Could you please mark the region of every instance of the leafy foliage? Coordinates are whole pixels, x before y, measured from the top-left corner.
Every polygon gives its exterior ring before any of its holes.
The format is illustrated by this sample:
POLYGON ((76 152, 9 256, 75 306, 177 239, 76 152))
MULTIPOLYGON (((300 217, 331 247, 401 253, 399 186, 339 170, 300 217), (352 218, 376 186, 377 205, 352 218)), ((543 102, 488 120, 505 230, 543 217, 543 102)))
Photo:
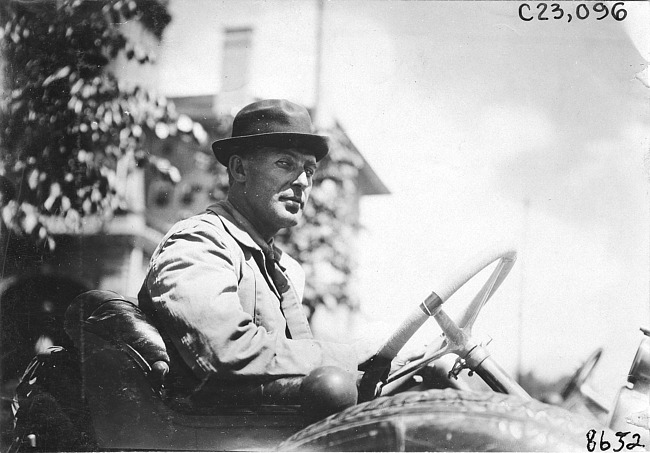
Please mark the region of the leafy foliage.
POLYGON ((153 130, 158 136, 181 135, 194 140, 205 140, 205 131, 186 117, 179 117, 172 105, 140 88, 123 86, 106 67, 121 53, 143 65, 155 58, 136 43, 130 42, 120 24, 135 20, 159 39, 171 19, 165 5, 155 0, 130 0, 88 1, 76 0, 38 1, 12 0, 2 7, 4 28, 0 29, 0 35, 6 63, 4 74, 5 89, 1 104, 0 135, 0 205, 4 222, 11 231, 39 242, 44 249, 53 248, 50 232, 69 232, 98 228, 117 211, 126 208, 118 187, 133 166, 151 163, 170 178, 175 179, 174 169, 159 159, 149 157, 142 147, 145 135, 153 130))

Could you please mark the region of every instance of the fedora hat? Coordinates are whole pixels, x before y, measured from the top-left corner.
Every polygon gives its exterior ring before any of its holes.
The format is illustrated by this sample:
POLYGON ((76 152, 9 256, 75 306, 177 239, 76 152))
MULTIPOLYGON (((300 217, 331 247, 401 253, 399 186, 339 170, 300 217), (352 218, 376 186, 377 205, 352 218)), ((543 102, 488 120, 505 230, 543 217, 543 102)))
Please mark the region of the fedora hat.
POLYGON ((256 102, 248 105, 239 111, 234 118, 231 137, 215 141, 212 145, 212 149, 218 161, 227 167, 230 156, 241 150, 246 152, 246 148, 260 145, 287 148, 299 148, 307 150, 315 156, 317 161, 321 160, 329 151, 327 137, 312 133, 313 127, 309 113, 304 107, 286 100, 270 99, 256 102))

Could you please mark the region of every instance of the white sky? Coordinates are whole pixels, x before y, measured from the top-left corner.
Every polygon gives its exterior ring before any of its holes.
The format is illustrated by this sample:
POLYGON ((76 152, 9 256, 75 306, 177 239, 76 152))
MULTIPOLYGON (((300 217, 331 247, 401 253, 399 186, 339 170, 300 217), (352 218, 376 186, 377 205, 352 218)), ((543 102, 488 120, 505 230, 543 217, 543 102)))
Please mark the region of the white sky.
POLYGON ((648 151, 649 89, 633 78, 643 61, 618 23, 612 20, 575 23, 524 23, 517 18, 517 2, 360 2, 327 4, 332 22, 325 72, 327 103, 394 194, 363 200, 363 222, 368 227, 361 246, 361 285, 365 309, 391 321, 425 296, 439 278, 492 238, 508 236, 520 243, 520 260, 505 285, 480 318, 477 328, 496 339, 490 347, 500 363, 514 369, 521 344, 524 372, 532 368, 545 379, 571 372, 598 345, 606 348, 599 375, 603 391, 612 392, 624 380, 639 338, 638 326, 648 324, 648 185, 642 159, 648 151), (520 344, 517 317, 522 302, 523 329, 520 344))
MULTIPOLYGON (((623 382, 640 338, 639 326, 650 326, 648 297, 650 276, 648 174, 643 163, 650 146, 650 89, 634 78, 649 57, 650 39, 637 5, 625 2, 630 14, 625 21, 604 20, 524 22, 517 17, 518 2, 348 1, 325 1, 325 15, 322 90, 323 111, 335 116, 392 192, 390 196, 368 197, 362 201, 362 221, 366 228, 360 240, 359 279, 364 312, 372 319, 391 327, 435 287, 435 282, 493 238, 509 237, 520 243, 519 260, 509 278, 478 319, 477 330, 495 338, 490 347, 499 362, 513 371, 517 365, 517 349, 521 346, 523 371, 531 370, 548 379, 572 372, 597 346, 606 348, 596 375, 597 388, 610 397, 623 382), (637 28, 632 40, 623 27, 637 28), (517 321, 521 307, 523 330, 517 321)), ((174 20, 166 33, 159 84, 165 95, 213 94, 218 88, 219 49, 213 44, 225 26, 264 20, 267 26, 256 29, 251 86, 257 96, 285 97, 309 104, 313 101, 315 1, 177 1, 170 3, 174 20)), ((462 297, 454 297, 448 305, 463 305, 462 297)), ((562 2, 568 9, 576 2, 562 2)))

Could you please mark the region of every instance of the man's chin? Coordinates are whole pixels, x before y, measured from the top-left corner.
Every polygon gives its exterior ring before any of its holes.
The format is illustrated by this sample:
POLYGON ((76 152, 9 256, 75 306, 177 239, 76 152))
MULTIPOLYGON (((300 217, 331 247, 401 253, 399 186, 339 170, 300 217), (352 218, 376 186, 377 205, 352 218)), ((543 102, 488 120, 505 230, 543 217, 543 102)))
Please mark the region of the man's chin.
POLYGON ((297 225, 299 222, 303 214, 303 210, 299 207, 295 207, 291 205, 284 205, 274 207, 273 211, 268 213, 269 215, 273 217, 274 223, 281 228, 289 228, 297 225))
POLYGON ((284 213, 282 217, 282 222, 285 228, 289 228, 295 226, 299 223, 299 221, 302 216, 302 211, 298 211, 297 213, 293 213, 289 211, 289 212, 284 213))

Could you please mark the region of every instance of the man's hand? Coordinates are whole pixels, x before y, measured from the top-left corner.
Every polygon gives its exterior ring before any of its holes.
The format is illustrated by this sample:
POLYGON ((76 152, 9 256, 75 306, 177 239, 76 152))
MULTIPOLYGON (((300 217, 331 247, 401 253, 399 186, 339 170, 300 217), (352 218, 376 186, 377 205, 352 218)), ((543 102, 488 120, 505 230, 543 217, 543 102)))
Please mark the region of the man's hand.
MULTIPOLYGON (((385 339, 374 338, 370 337, 363 337, 352 344, 356 353, 359 366, 362 370, 364 364, 366 364, 379 350, 385 344, 385 339)), ((412 361, 422 358, 424 356, 426 349, 426 345, 414 348, 409 348, 402 351, 392 360, 390 368, 391 373, 412 361)))
POLYGON ((409 362, 417 360, 423 357, 426 351, 426 346, 419 346, 421 347, 411 348, 402 351, 392 360, 391 365, 390 372, 391 374, 409 363, 409 362))
POLYGON ((410 348, 400 354, 392 360, 390 365, 386 359, 379 358, 371 362, 370 360, 378 351, 384 345, 383 341, 378 343, 371 340, 359 340, 353 344, 357 352, 357 356, 360 371, 358 384, 360 401, 366 401, 375 397, 377 392, 377 384, 385 381, 390 374, 398 370, 403 366, 412 361, 420 358, 424 355, 426 348, 422 347, 415 349, 410 348))

